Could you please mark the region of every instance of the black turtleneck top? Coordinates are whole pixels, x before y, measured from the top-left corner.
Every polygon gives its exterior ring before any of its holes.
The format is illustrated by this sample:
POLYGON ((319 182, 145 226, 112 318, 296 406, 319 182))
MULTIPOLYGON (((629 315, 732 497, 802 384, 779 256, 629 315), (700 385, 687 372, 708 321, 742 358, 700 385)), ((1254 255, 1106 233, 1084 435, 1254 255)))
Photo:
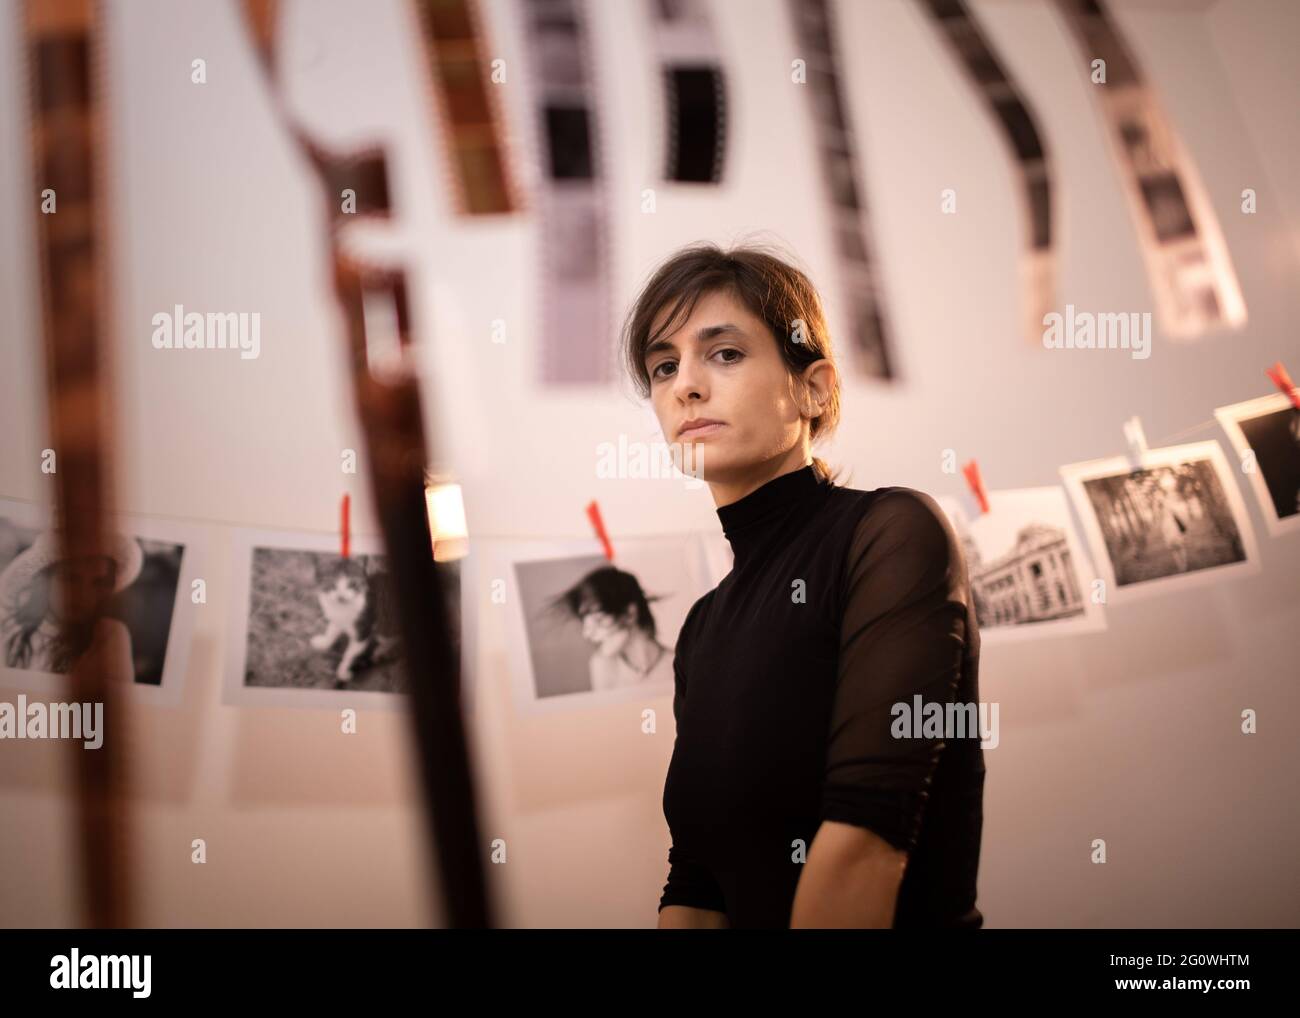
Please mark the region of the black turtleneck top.
POLYGON ((734 566, 718 586, 695 602, 682 625, 674 654, 676 738, 662 798, 672 838, 668 878, 658 906, 683 905, 725 912, 731 928, 788 928, 802 861, 824 819, 863 826, 909 855, 895 911, 894 927, 981 927, 984 918, 975 905, 985 768, 977 729, 966 738, 893 737, 900 725, 894 704, 978 703, 979 638, 963 552, 946 517, 930 495, 904 486, 862 491, 835 485, 811 464, 773 479, 716 512, 734 554, 734 566))

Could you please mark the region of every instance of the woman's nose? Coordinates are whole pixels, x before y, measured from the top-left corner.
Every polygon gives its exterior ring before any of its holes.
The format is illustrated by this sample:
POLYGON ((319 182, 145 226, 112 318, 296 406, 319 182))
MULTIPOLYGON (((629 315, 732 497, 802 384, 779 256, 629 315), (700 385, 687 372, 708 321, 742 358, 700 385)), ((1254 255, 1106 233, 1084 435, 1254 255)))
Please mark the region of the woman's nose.
POLYGON ((700 393, 703 380, 702 373, 692 357, 684 357, 678 364, 672 380, 674 394, 680 398, 688 397, 692 393, 700 393))

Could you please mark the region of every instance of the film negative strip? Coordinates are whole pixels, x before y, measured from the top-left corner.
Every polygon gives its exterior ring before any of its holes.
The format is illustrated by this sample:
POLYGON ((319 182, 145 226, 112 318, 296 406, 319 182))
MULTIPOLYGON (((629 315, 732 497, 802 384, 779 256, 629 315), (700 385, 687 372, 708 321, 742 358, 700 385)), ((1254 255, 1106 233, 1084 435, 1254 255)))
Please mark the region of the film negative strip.
POLYGON ((719 183, 722 179, 726 152, 727 103, 726 84, 712 21, 704 0, 649 0, 654 38, 664 84, 665 142, 664 178, 671 182, 719 183))
POLYGON ((370 145, 342 152, 322 146, 298 122, 285 103, 277 58, 278 0, 243 0, 243 12, 259 61, 268 84, 268 97, 281 124, 300 151, 308 160, 326 196, 332 247, 341 243, 337 229, 355 218, 389 219, 393 210, 386 156, 382 146, 370 145))
MULTIPOLYGON (((112 430, 107 323, 111 319, 104 98, 96 68, 103 13, 92 0, 29 0, 21 10, 31 77, 33 180, 42 200, 35 222, 40 269, 51 435, 58 459, 56 528, 62 562, 114 561, 110 532, 112 430)), ((77 656, 68 673, 73 702, 102 704, 102 745, 92 753, 75 743, 79 839, 89 926, 117 928, 130 925, 125 729, 118 707, 132 678, 110 652, 99 632, 102 593, 90 581, 76 581, 77 568, 55 571, 61 602, 58 642, 77 656)))
POLYGON ((850 363, 859 375, 890 381, 897 377, 888 324, 881 295, 867 207, 858 183, 860 176, 853 134, 848 120, 846 100, 837 67, 830 0, 789 0, 800 56, 806 63, 806 83, 811 101, 823 177, 830 202, 843 299, 853 344, 850 363))
POLYGON ((1162 325, 1170 336, 1184 338, 1198 335, 1214 325, 1237 326, 1246 320, 1245 305, 1221 230, 1192 161, 1118 29, 1099 0, 1055 0, 1092 72, 1093 61, 1104 60, 1105 82, 1093 85, 1134 217, 1162 325))
POLYGON ((409 354, 412 336, 407 277, 401 268, 371 266, 346 251, 342 227, 357 214, 382 217, 391 213, 384 151, 377 148, 340 155, 324 151, 294 119, 283 96, 276 63, 277 0, 244 0, 244 11, 267 78, 272 104, 286 131, 299 144, 315 172, 326 207, 325 219, 335 298, 345 325, 345 343, 374 495, 397 599, 405 661, 409 670, 414 734, 418 748, 426 815, 432 823, 436 852, 435 869, 449 926, 479 928, 494 924, 485 871, 480 858, 476 800, 460 701, 460 663, 452 638, 449 611, 435 558, 426 505, 425 472, 429 461, 418 373, 409 354), (339 185, 349 186, 358 183, 367 196, 351 210, 340 200, 339 185), (389 330, 370 327, 376 320, 391 322, 389 330))
POLYGON ((578 0, 522 0, 535 101, 541 176, 537 209, 542 251, 541 377, 544 383, 554 385, 609 382, 613 365, 610 319, 608 228, 608 202, 599 155, 600 137, 597 106, 582 7, 578 0))
POLYGON ((1029 103, 994 52, 992 46, 964 0, 921 0, 1004 134, 1019 174, 1025 227, 1025 248, 1022 255, 1022 315, 1024 336, 1035 344, 1041 343, 1044 317, 1056 304, 1057 259, 1053 249, 1052 170, 1050 158, 1029 103))
POLYGON ((414 0, 418 15, 425 58, 429 66, 441 116, 445 149, 454 167, 458 210, 471 215, 515 212, 519 207, 518 193, 511 175, 504 128, 492 91, 476 4, 471 0, 414 0))

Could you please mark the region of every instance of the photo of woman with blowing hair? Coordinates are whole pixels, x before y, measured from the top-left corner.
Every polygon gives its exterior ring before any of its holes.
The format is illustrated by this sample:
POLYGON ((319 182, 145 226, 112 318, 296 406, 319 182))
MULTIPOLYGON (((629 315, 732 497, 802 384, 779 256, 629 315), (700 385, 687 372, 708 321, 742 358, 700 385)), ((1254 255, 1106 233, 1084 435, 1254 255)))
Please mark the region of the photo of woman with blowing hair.
POLYGON ((580 624, 582 635, 594 648, 588 665, 592 691, 605 691, 668 679, 673 650, 658 641, 656 621, 649 603, 659 598, 647 597, 635 575, 610 565, 593 570, 553 600, 552 606, 563 610, 580 624))
POLYGON ((675 741, 662 796, 671 842, 658 919, 659 928, 914 927, 980 928, 984 921, 975 901, 985 772, 978 730, 935 723, 931 704, 951 721, 954 703, 977 711, 979 638, 964 557, 952 527, 930 494, 897 485, 864 491, 842 486, 810 449, 839 423, 840 385, 820 298, 805 274, 762 247, 697 244, 680 251, 656 270, 633 304, 623 330, 623 360, 641 395, 650 400, 666 440, 699 453, 697 475, 708 484, 735 564, 721 582, 692 605, 678 637, 673 664, 675 741))

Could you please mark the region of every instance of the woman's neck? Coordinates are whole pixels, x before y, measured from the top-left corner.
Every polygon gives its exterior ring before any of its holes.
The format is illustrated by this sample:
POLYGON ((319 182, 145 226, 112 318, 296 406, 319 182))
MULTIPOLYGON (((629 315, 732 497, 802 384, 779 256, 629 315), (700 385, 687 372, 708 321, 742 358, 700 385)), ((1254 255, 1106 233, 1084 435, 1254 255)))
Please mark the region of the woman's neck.
POLYGON ((796 446, 776 459, 755 464, 742 474, 708 481, 717 509, 738 501, 776 477, 801 469, 812 462, 810 451, 806 448, 796 446))

